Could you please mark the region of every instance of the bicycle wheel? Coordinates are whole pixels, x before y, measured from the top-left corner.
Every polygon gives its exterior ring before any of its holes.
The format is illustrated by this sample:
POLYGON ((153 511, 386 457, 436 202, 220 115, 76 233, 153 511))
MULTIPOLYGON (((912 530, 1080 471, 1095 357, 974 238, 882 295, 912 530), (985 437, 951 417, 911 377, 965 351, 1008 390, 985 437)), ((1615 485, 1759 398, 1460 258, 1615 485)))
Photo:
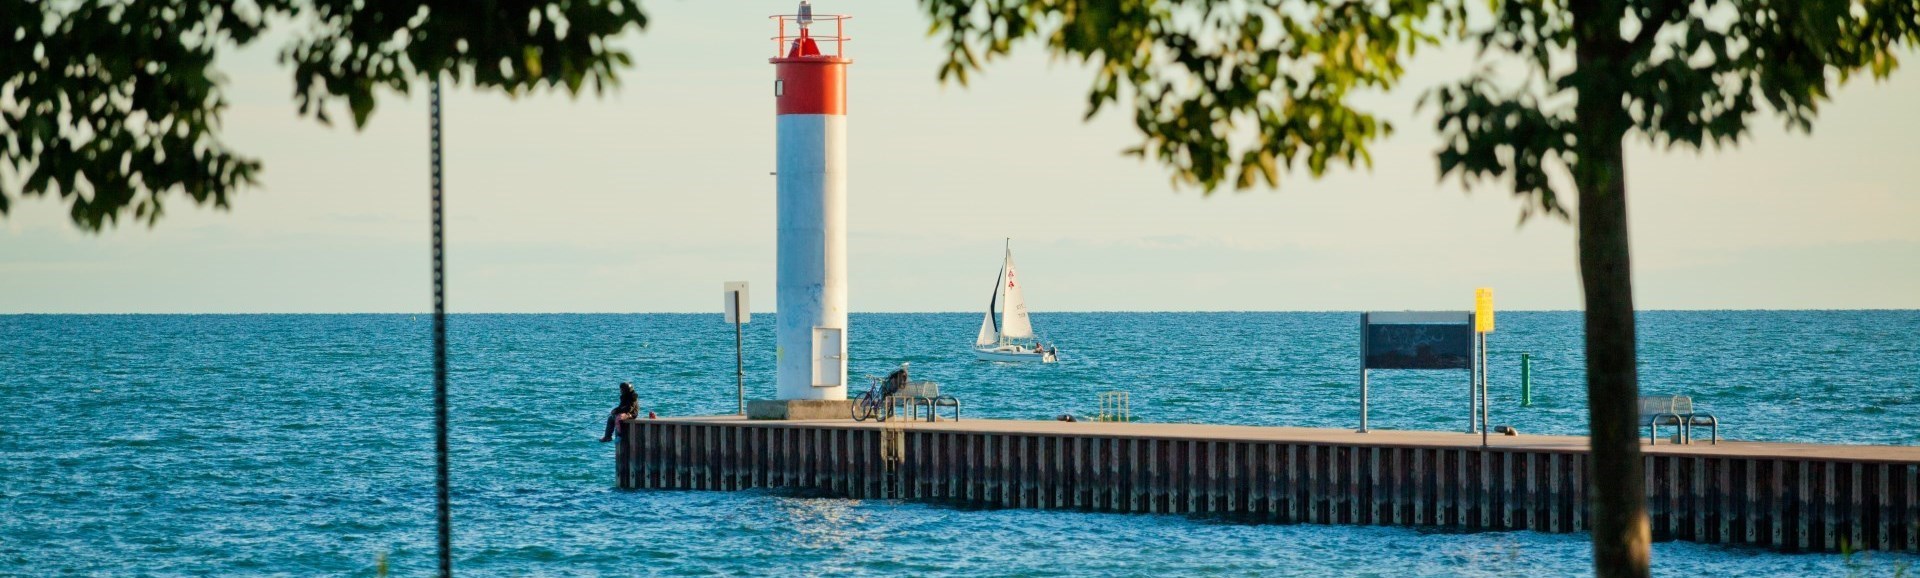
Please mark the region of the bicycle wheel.
POLYGON ((876 403, 872 403, 872 393, 868 392, 859 398, 855 399, 851 405, 851 417, 856 421, 864 421, 873 416, 876 403))

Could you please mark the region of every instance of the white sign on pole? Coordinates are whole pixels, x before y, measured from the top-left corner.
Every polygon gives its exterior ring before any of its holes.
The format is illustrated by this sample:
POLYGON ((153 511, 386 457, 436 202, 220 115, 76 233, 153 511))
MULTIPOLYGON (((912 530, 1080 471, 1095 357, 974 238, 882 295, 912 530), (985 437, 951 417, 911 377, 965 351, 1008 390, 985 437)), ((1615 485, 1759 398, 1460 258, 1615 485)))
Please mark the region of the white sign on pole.
POLYGON ((744 324, 750 321, 751 316, 749 302, 748 285, 746 281, 724 282, 723 294, 725 322, 730 324, 737 323, 744 324))

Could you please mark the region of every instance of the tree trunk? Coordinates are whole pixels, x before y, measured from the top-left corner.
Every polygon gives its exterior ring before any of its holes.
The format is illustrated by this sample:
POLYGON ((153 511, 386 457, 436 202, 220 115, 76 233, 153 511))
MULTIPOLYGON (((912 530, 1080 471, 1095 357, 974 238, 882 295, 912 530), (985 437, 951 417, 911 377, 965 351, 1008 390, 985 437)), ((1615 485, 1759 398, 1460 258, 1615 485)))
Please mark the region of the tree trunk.
POLYGON ((1575 0, 1569 4, 1574 18, 1577 76, 1575 184, 1578 190, 1579 259, 1585 302, 1585 344, 1592 465, 1590 516, 1597 577, 1645 577, 1649 575, 1650 539, 1643 468, 1638 436, 1635 318, 1630 267, 1623 143, 1629 120, 1622 106, 1623 87, 1629 80, 1628 47, 1619 30, 1626 6, 1619 0, 1575 0))

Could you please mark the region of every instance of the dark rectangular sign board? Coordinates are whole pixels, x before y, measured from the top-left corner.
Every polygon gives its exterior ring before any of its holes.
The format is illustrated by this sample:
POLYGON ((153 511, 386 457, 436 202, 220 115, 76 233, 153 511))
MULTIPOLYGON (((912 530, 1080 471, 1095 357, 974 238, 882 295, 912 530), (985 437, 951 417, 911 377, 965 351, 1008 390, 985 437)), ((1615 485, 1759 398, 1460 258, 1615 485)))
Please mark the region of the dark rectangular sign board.
POLYGON ((1365 368, 1370 369, 1468 369, 1472 367, 1473 326, 1469 324, 1443 324, 1410 323, 1406 324, 1370 324, 1366 326, 1365 368))

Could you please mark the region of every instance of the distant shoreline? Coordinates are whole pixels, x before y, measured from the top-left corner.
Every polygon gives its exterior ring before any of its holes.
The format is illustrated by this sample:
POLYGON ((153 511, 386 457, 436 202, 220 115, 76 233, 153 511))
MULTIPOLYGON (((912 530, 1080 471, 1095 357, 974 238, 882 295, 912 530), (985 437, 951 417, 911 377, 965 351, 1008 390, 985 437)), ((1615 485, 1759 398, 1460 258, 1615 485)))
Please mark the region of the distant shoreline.
MULTIPOLYGON (((3 312, 0 317, 51 316, 423 316, 432 312, 3 312)), ((1039 316, 1102 314, 1358 314, 1361 310, 1089 310, 1085 311, 1053 311, 1032 313, 1039 316)), ((1920 312, 1920 308, 1794 308, 1750 309, 1639 309, 1639 313, 1679 312, 1684 313, 1728 312, 1920 312)), ((488 315, 505 316, 520 315, 539 316, 676 315, 696 316, 705 315, 721 315, 719 311, 703 312, 667 311, 663 312, 451 312, 452 316, 488 315)), ((980 311, 854 311, 852 315, 927 315, 978 314, 980 311)), ((1580 313, 1579 309, 1555 309, 1537 310, 1514 309, 1498 311, 1502 313, 1580 313)), ((778 312, 755 312, 760 315, 774 315, 778 312)), ((1395 311, 1395 309, 1375 309, 1370 311, 1395 311)))

